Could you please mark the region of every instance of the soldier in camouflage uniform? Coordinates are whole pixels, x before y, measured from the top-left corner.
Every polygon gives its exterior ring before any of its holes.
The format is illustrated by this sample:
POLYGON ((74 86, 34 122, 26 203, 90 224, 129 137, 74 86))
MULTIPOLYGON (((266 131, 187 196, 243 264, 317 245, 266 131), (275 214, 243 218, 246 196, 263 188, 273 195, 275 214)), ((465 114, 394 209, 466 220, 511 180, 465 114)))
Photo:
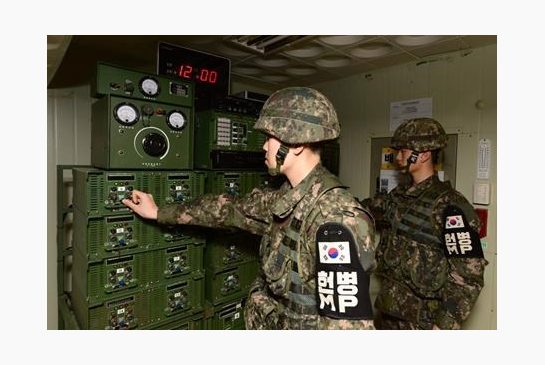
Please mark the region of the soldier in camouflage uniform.
POLYGON ((392 140, 393 148, 398 150, 396 160, 402 171, 411 177, 388 194, 365 200, 363 204, 371 209, 377 220, 377 229, 382 233, 376 257, 378 265, 376 273, 381 285, 375 304, 378 314, 376 322, 378 329, 459 329, 462 323, 468 316, 484 284, 483 277, 486 264, 478 235, 479 221, 471 204, 447 182, 441 182, 435 174, 434 167, 439 151, 446 146, 447 137, 441 125, 432 118, 419 118, 404 122, 395 131, 392 140))
POLYGON ((333 106, 325 96, 310 88, 294 87, 276 91, 265 104, 254 128, 268 135, 263 147, 265 151, 265 163, 272 175, 285 174, 287 182, 277 190, 264 191, 256 189, 244 197, 206 195, 189 205, 157 208, 150 195, 137 191, 132 192, 132 201, 124 201, 132 210, 146 218, 155 219, 162 224, 187 224, 219 228, 236 227, 262 236, 260 248, 260 275, 253 284, 245 307, 245 320, 247 329, 374 329, 372 310, 369 294, 369 272, 374 266, 374 227, 370 213, 363 209, 337 178, 325 169, 320 162, 319 142, 337 138, 341 129, 333 106))

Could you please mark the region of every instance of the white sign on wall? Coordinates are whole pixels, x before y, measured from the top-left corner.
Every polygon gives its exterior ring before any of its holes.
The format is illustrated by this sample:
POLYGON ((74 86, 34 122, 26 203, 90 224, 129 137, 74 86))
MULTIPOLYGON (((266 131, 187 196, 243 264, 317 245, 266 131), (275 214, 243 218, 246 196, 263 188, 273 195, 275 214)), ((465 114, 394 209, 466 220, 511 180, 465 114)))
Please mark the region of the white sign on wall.
POLYGON ((426 117, 432 118, 432 107, 433 101, 431 97, 423 98, 403 101, 399 101, 390 103, 390 131, 394 131, 398 126, 406 120, 415 118, 426 117))

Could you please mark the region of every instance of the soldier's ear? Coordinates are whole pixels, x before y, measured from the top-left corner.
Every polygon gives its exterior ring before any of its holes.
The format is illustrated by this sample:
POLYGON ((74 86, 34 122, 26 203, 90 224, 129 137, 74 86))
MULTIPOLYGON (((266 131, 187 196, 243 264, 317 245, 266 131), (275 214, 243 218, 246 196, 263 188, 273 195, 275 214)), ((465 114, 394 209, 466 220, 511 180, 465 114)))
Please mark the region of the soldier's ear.
POLYGON ((426 162, 432 158, 432 154, 431 151, 427 151, 419 154, 419 159, 421 163, 425 163, 426 162))
POLYGON ((306 146, 300 145, 302 146, 295 146, 290 148, 293 154, 297 156, 301 154, 305 147, 306 146))

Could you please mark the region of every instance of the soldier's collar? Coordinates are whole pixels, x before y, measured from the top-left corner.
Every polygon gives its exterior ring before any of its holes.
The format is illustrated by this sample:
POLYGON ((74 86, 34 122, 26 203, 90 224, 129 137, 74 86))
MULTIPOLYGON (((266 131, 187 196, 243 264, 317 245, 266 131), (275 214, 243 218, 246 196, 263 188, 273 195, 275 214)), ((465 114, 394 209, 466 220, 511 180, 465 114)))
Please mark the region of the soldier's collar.
POLYGON ((311 171, 296 187, 290 189, 276 202, 272 208, 272 213, 278 217, 283 218, 290 214, 293 209, 307 194, 311 193, 313 186, 315 186, 319 177, 324 175, 325 170, 319 162, 311 171))
POLYGON ((435 173, 415 186, 411 186, 405 191, 405 195, 413 197, 417 197, 421 195, 423 193, 432 185, 440 181, 435 173))

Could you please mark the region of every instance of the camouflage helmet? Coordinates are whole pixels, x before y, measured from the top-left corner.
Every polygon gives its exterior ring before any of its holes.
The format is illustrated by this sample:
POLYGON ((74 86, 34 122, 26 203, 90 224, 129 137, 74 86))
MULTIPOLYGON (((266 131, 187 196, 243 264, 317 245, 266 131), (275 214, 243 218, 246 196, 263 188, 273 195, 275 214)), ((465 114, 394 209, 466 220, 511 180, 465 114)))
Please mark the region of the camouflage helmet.
POLYGON ((274 137, 286 144, 303 144, 335 139, 339 136, 340 127, 335 110, 331 102, 322 94, 314 89, 303 87, 289 87, 277 91, 268 98, 263 107, 259 118, 254 127, 256 129, 274 137))
POLYGON ((431 118, 417 118, 405 121, 396 129, 391 140, 392 147, 397 149, 404 148, 410 149, 416 152, 422 152, 432 150, 440 149, 445 147, 447 143, 447 136, 443 128, 439 122, 431 118))

